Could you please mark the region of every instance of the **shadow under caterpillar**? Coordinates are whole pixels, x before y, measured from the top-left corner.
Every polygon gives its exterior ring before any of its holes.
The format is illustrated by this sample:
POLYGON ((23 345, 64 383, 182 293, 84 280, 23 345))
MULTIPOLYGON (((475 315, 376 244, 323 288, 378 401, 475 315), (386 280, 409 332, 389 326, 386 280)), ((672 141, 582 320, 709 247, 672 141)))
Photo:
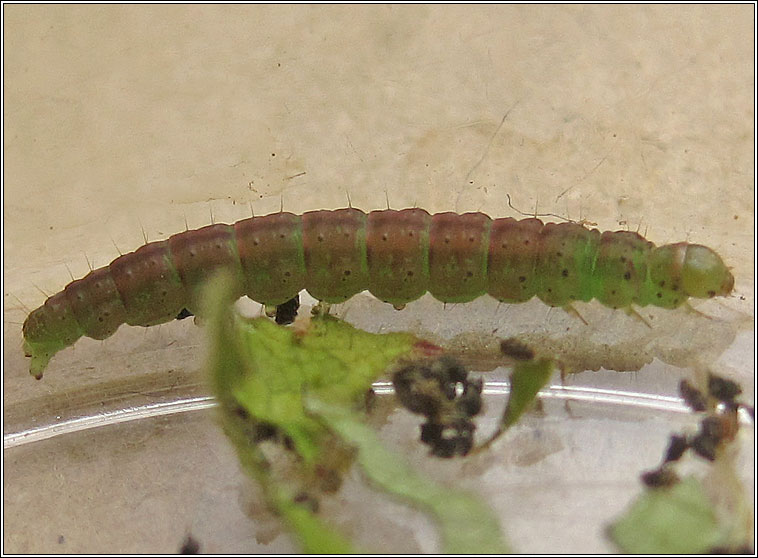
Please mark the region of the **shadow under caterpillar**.
POLYGON ((201 286, 215 272, 224 268, 235 278, 234 293, 273 307, 291 300, 304 288, 317 300, 337 304, 364 290, 399 309, 428 291, 441 302, 464 303, 486 294, 506 303, 524 302, 536 296, 549 305, 571 309, 572 302, 596 299, 610 308, 632 309, 632 305, 677 308, 690 297, 703 298, 727 295, 733 290, 734 278, 718 254, 705 246, 683 242, 657 247, 637 233, 628 231, 602 232, 575 223, 545 224, 538 219, 493 219, 482 213, 429 213, 422 209, 364 211, 351 208, 308 212, 301 216, 283 212, 190 230, 145 245, 72 282, 29 315, 23 325, 24 351, 31 358, 30 373, 39 380, 53 354, 75 343, 82 336, 105 340, 123 323, 146 327, 174 320, 184 309, 197 314, 201 286))

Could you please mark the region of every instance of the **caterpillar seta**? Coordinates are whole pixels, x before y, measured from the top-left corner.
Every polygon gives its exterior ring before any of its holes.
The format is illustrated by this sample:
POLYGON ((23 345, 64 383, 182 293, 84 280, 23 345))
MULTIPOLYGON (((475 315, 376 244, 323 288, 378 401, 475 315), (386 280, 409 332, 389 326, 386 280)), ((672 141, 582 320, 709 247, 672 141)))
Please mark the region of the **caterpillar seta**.
POLYGON ((480 212, 458 214, 450 212, 431 214, 422 209, 382 210, 366 213, 356 208, 310 211, 301 215, 284 212, 248 218, 232 224, 216 224, 176 234, 165 240, 149 243, 70 283, 29 315, 23 325, 24 351, 31 358, 30 373, 39 380, 53 355, 84 336, 102 340, 112 335, 121 324, 150 326, 174 320, 186 309, 197 314, 200 288, 210 275, 223 268, 234 276, 234 293, 267 305, 280 305, 294 298, 303 289, 325 303, 341 303, 364 290, 398 308, 428 292, 441 302, 464 303, 486 294, 500 301, 520 304, 536 296, 547 305, 571 308, 572 302, 596 299, 607 307, 631 310, 632 305, 677 308, 689 299, 729 295, 735 280, 719 255, 705 246, 681 242, 657 247, 634 231, 601 232, 575 223, 545 224, 539 219, 492 218, 480 212))

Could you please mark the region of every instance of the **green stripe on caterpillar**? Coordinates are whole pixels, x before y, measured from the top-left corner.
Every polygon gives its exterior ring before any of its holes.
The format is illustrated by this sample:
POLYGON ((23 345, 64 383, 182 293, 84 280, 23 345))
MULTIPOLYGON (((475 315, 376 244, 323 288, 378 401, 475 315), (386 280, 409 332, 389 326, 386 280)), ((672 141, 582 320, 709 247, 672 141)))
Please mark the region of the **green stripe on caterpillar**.
POLYGON ((569 308, 573 302, 597 299, 607 307, 631 309, 632 305, 677 308, 690 297, 705 298, 730 294, 735 279, 718 254, 705 246, 683 242, 656 247, 637 233, 627 231, 603 232, 574 223, 544 224, 538 219, 491 218, 481 213, 440 213, 432 215, 422 209, 384 210, 367 213, 350 208, 307 212, 300 216, 286 212, 245 219, 231 225, 216 224, 174 235, 166 240, 149 243, 74 281, 29 314, 23 326, 25 353, 31 357, 30 373, 39 379, 53 355, 84 336, 105 340, 122 324, 150 326, 174 320, 184 309, 196 314, 200 289, 210 275, 223 268, 234 277, 234 293, 267 305, 280 305, 294 298, 304 288, 317 300, 340 304, 363 290, 399 308, 428 291, 441 302, 467 302, 486 294, 506 303, 522 303, 536 296, 548 305, 569 308))

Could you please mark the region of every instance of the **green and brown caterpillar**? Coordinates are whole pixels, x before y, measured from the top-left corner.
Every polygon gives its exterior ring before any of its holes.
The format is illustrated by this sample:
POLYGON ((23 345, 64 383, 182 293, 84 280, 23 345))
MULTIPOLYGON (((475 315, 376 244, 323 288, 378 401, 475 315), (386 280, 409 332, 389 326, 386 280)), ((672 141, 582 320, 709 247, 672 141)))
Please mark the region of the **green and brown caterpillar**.
POLYGON ((305 289, 316 299, 329 303, 341 303, 363 290, 399 308, 428 292, 442 302, 464 303, 486 294, 506 303, 524 302, 537 295, 546 305, 568 307, 574 302, 596 299, 608 307, 632 309, 632 305, 676 308, 690 297, 705 298, 730 294, 735 279, 718 254, 705 246, 683 242, 657 247, 636 233, 627 231, 603 232, 574 223, 544 224, 538 219, 491 218, 481 213, 440 213, 432 215, 421 209, 364 211, 350 208, 307 212, 300 216, 286 212, 245 219, 231 225, 217 224, 176 234, 163 241, 151 242, 74 281, 30 314, 23 325, 24 350, 31 359, 30 373, 39 379, 54 354, 85 336, 101 340, 113 334, 121 324, 150 326, 174 320, 184 308, 196 313, 200 288, 212 273, 225 268, 235 277, 235 294, 268 305, 281 305, 305 289))

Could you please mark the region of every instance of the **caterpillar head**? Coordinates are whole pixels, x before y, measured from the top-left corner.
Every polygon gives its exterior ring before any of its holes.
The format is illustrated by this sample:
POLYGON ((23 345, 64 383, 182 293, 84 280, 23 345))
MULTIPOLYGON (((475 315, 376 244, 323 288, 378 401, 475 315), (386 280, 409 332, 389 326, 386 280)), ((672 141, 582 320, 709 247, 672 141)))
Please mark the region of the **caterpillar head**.
POLYGON ((681 273, 682 288, 687 295, 696 298, 711 298, 715 296, 725 296, 731 293, 734 285, 734 277, 719 255, 708 247, 695 244, 686 244, 681 273))

